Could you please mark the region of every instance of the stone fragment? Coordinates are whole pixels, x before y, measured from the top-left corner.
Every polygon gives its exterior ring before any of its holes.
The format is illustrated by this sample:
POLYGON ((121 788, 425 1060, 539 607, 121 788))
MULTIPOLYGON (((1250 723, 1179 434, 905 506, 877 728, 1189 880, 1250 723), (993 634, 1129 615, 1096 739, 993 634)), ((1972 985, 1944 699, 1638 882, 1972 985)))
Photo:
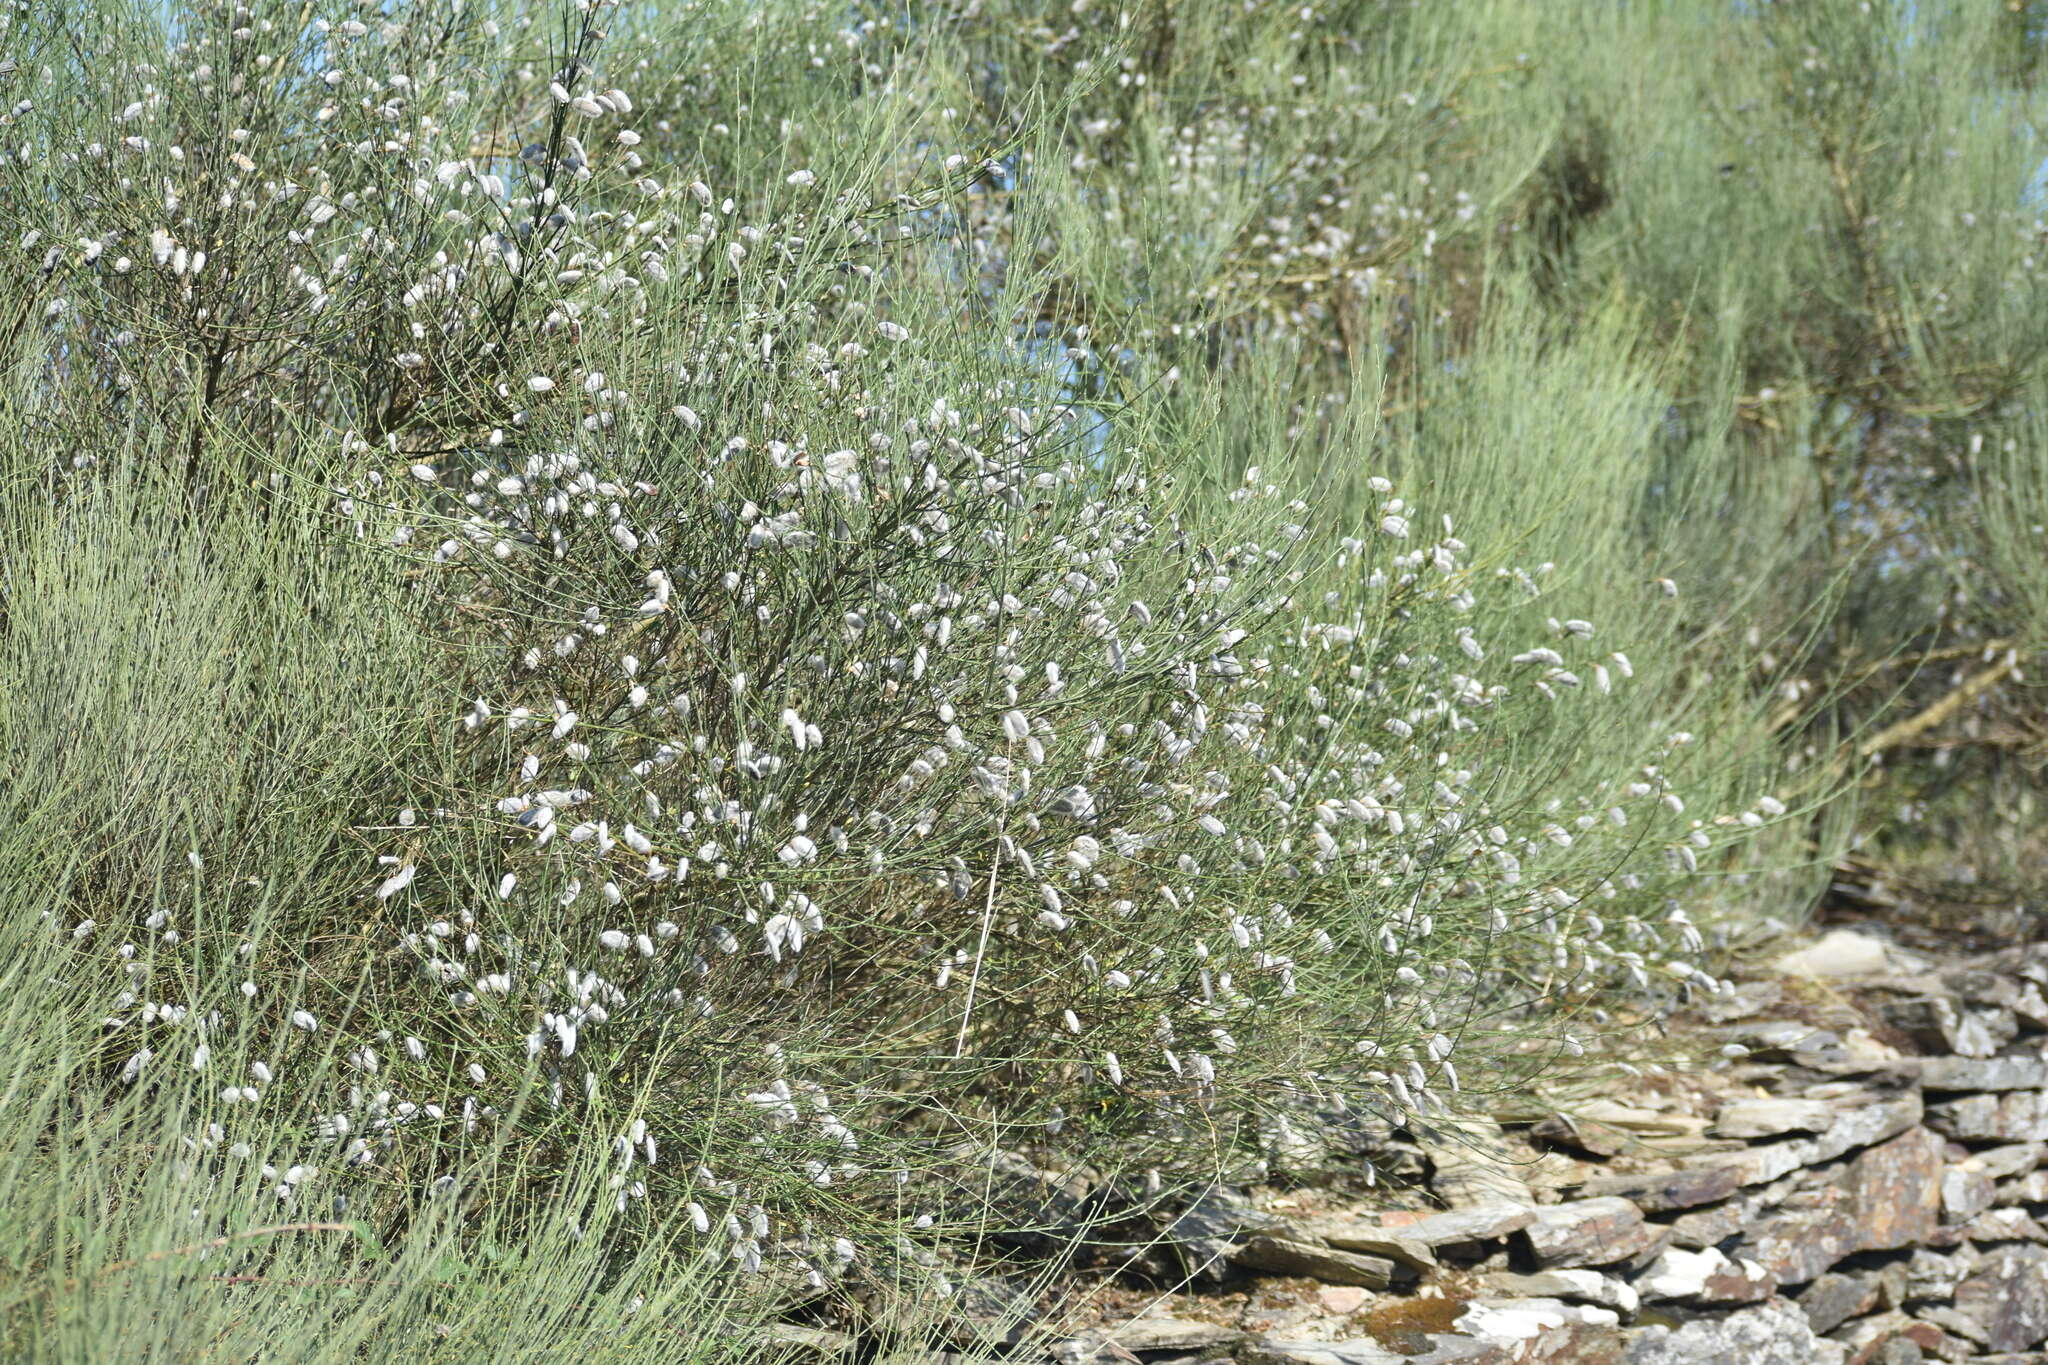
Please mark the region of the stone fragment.
POLYGON ((1193 1202, 1164 1227, 1162 1239, 1171 1252, 1179 1256, 1184 1271, 1201 1280, 1220 1280, 1228 1266, 1230 1251, 1245 1237, 1257 1232, 1268 1232, 1287 1228, 1287 1219, 1255 1208, 1240 1195, 1227 1191, 1214 1191, 1193 1202))
POLYGON ((1382 1217, 1382 1226, 1397 1227, 1401 1234, 1430 1247, 1437 1252, 1458 1252, 1476 1244, 1497 1241, 1528 1226, 1534 1215, 1533 1206, 1497 1203, 1424 1216, 1402 1224, 1394 1224, 1390 1218, 1382 1217))
POLYGON ((1549 1298, 1482 1298, 1472 1299, 1455 1323, 1457 1331, 1476 1337, 1519 1342, 1538 1337, 1549 1331, 1573 1325, 1608 1327, 1618 1324, 1618 1315, 1611 1310, 1549 1298))
POLYGON ((1780 1365, 1844 1365, 1847 1353, 1842 1345, 1816 1336, 1799 1310, 1776 1300, 1722 1316, 1691 1321, 1675 1329, 1657 1325, 1640 1330, 1629 1344, 1627 1365, 1780 1365))
POLYGON ((1962 1008, 1946 996, 1937 995, 1887 1002, 1878 1010, 1885 1022, 1908 1034, 1925 1049, 1956 1054, 1965 1058, 1989 1058, 2016 1035, 2019 1027, 2011 1011, 2000 1008, 1962 1008))
POLYGON ((1388 1350, 1370 1337, 1331 1342, 1312 1342, 1265 1337, 1253 1340, 1240 1347, 1236 1358, 1240 1365, 1412 1365, 1411 1358, 1388 1350))
POLYGON ((1634 1257, 1658 1245, 1668 1234, 1661 1226, 1646 1223, 1641 1210, 1627 1199, 1609 1197, 1577 1200, 1535 1209, 1533 1221, 1523 1230, 1539 1266, 1547 1268, 1614 1264, 1634 1257))
POLYGON ((855 1337, 848 1333, 791 1323, 777 1323, 769 1326, 765 1333, 767 1344, 798 1352, 810 1359, 826 1359, 851 1358, 859 1343, 855 1337))
POLYGON ((1359 1219, 1337 1218, 1322 1218, 1306 1221, 1299 1225, 1301 1231, 1337 1249, 1385 1258, 1421 1271, 1435 1269, 1437 1262, 1429 1244, 1412 1236, 1403 1229, 1386 1227, 1359 1219))
POLYGON ((2034 1142, 2023 1142, 2004 1145, 1975 1152, 1960 1164, 1966 1169, 1981 1171, 1995 1180, 2003 1180, 2032 1171, 2041 1164, 2044 1154, 2048 1154, 2048 1143, 2034 1142))
POLYGON ((1771 980, 1736 983, 1732 989, 1713 995, 1703 996, 1692 1008, 1710 1024, 1726 1024, 1749 1018, 1780 1006, 1785 995, 1783 983, 1771 980))
POLYGON ((1883 1288, 1877 1276, 1865 1273, 1842 1274, 1830 1272, 1818 1276, 1797 1295, 1797 1302, 1815 1332, 1825 1334, 1848 1320, 1876 1310, 1883 1303, 1883 1288))
POLYGON ((1945 1144, 1931 1132, 1917 1128, 1863 1152, 1833 1176, 1829 1184, 1808 1192, 1745 1233, 1740 1252, 1762 1264, 1784 1284, 1806 1283, 1855 1252, 1901 1248, 1923 1241, 1938 1225, 1945 1144))
POLYGON ((1845 929, 1833 929, 1809 947, 1782 955, 1773 962, 1773 969, 1784 975, 1823 979, 1868 975, 1891 970, 1893 960, 1887 944, 1876 938, 1845 929))
POLYGON ((1052 1347, 1052 1355, 1063 1365, 1091 1365, 1096 1362, 1122 1361, 1127 1353, 1168 1351, 1225 1353, 1247 1335, 1242 1330, 1212 1323, 1176 1318, 1166 1314, 1149 1311, 1129 1320, 1090 1329, 1052 1347))
POLYGON ((1770 1297, 1778 1281, 1766 1268, 1751 1259, 1732 1260, 1716 1247, 1695 1251, 1673 1248, 1665 1250, 1636 1281, 1637 1290, 1645 1300, 1655 1302, 1685 1301, 1706 1304, 1752 1303, 1770 1297))
POLYGON ((1556 1269, 1527 1274, 1499 1272, 1485 1276, 1483 1282, 1489 1293, 1515 1298, 1549 1298, 1590 1304, 1612 1310, 1625 1316, 1634 1314, 1640 1302, 1639 1292, 1625 1280, 1590 1269, 1556 1269))
POLYGON ((2007 1247, 1987 1254, 1953 1295, 1954 1313, 1981 1329, 1982 1335, 1974 1338, 1991 1350, 2005 1352, 2032 1350, 2048 1340, 2048 1249, 2034 1246, 2007 1247))
POLYGON ((1777 1179, 1801 1167, 1829 1161, 1855 1149, 1883 1141, 1916 1126, 1923 1116, 1923 1107, 1918 1091, 1909 1090, 1873 1096, 1867 1103, 1842 1105, 1831 1128, 1811 1138, 1798 1138, 1756 1146, 1735 1154, 1711 1154, 1684 1160, 1687 1167, 1724 1167, 1734 1170, 1741 1185, 1762 1184, 1777 1179))
POLYGON ((1725 1199, 1741 1187, 1740 1169, 1733 1164, 1644 1173, 1596 1176, 1585 1183, 1579 1191, 1582 1197, 1625 1197, 1646 1212, 1662 1212, 1695 1207, 1725 1199))
POLYGON ((1960 1092, 2008 1091, 2036 1091, 2048 1088, 2048 1060, 2039 1056, 2023 1057, 2005 1056, 2001 1057, 1932 1057, 1920 1059, 1918 1065, 1921 1084, 1926 1090, 1960 1092))
POLYGON ((1823 1133, 1831 1127, 1836 1117, 1835 1107, 1821 1100, 1782 1098, 1737 1099, 1722 1106, 1709 1130, 1713 1136, 1750 1139, 1775 1137, 1794 1132, 1823 1133))
POLYGON ((2048 1140, 2048 1094, 2034 1090, 2020 1090, 2000 1095, 1976 1094, 1928 1105, 1928 1125, 1944 1135, 1964 1141, 2030 1142, 2048 1140))
POLYGON ((1368 1290, 1355 1286, 1327 1286, 1317 1292, 1318 1305, 1326 1312, 1333 1315, 1342 1316, 1357 1312, 1372 1300, 1373 1296, 1368 1290))
POLYGON ((1748 1022, 1712 1032, 1727 1042, 1744 1046, 1755 1056, 1785 1058, 1800 1066, 1813 1067, 1845 1063, 1850 1059, 1841 1035, 1794 1020, 1769 1020, 1748 1022))
POLYGON ((1833 1338, 1849 1349, 1848 1365, 1867 1365, 1882 1358, 1911 1361, 1931 1356, 1938 1359, 1957 1358, 1968 1349, 1969 1343, 1958 1341, 1936 1325, 1916 1319, 1903 1312, 1890 1311, 1853 1321, 1836 1331, 1833 1338))
POLYGON ((1410 1124, 1419 1145, 1433 1166, 1429 1188, 1452 1210, 1502 1204, 1529 1206, 1536 1202, 1528 1185, 1516 1172, 1516 1160, 1498 1123, 1489 1118, 1471 1116, 1410 1124))
POLYGON ((1231 1252, 1231 1260, 1240 1266, 1276 1274, 1304 1276, 1333 1284, 1361 1286, 1373 1290, 1387 1289, 1400 1269, 1392 1260, 1342 1251, 1319 1245, 1258 1233, 1231 1252))
POLYGON ((2021 1208, 1992 1208, 1980 1214, 1955 1230, 1960 1234, 1958 1240, 1984 1244, 2012 1241, 2048 1243, 2048 1230, 2028 1210, 2021 1208))
POLYGON ((1981 1170, 1971 1170, 1959 1165, 1952 1165, 1943 1172, 1941 1183, 1942 1220, 1946 1223, 1959 1223, 1967 1221, 1994 1204, 1996 1194, 1996 1182, 1981 1170))
POLYGON ((1917 1247, 1906 1262, 1907 1272, 1905 1299, 1908 1303, 1949 1299, 1973 1270, 1979 1258, 1973 1250, 1966 1247, 1950 1255, 1917 1247))
POLYGON ((2048 1169, 2040 1169, 2000 1184, 1998 1199, 2001 1204, 2035 1204, 2048 1202, 2048 1169))

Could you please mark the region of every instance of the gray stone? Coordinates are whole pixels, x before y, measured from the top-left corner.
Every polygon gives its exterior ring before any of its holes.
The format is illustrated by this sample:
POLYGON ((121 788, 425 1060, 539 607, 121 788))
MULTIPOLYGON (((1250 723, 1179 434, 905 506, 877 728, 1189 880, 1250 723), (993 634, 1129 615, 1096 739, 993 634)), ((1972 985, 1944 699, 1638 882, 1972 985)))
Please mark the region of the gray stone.
POLYGON ((1438 1263, 1429 1244, 1410 1235, 1406 1229, 1385 1227, 1358 1219, 1320 1218, 1306 1221, 1298 1225, 1303 1232, 1337 1249, 1385 1258, 1421 1271, 1434 1269, 1438 1263))
POLYGON ((2032 1142, 2048 1139, 2048 1095, 2036 1090, 2020 1090, 2000 1095, 1978 1094, 1928 1105, 1928 1125, 1947 1136, 1966 1141, 2032 1142))
POLYGON ((1516 1162, 1497 1121, 1479 1115, 1410 1123, 1418 1143, 1434 1167, 1429 1184, 1433 1193, 1453 1210, 1503 1204, 1526 1206, 1536 1203, 1531 1189, 1516 1172, 1516 1162))
POLYGON ((1674 1329, 1658 1326, 1642 1329, 1628 1345, 1627 1365, 1770 1365, 1843 1365, 1847 1355, 1843 1345, 1817 1337, 1799 1310, 1781 1302, 1770 1302, 1715 1318, 1702 1318, 1674 1329))
POLYGON ((1611 1327, 1619 1323, 1618 1314, 1607 1309, 1562 1301, 1554 1298, 1480 1298, 1472 1299, 1454 1324, 1459 1332, 1475 1337, 1508 1342, 1528 1341, 1555 1330, 1574 1326, 1611 1327))
POLYGON ((1734 1100, 1721 1107, 1709 1131, 1713 1136, 1750 1139, 1776 1137, 1795 1132, 1824 1133, 1834 1124, 1837 1112, 1833 1105, 1814 1099, 1761 1098, 1734 1100))
POLYGON ((1513 1298, 1546 1298, 1585 1303, 1612 1310, 1624 1316, 1632 1315, 1640 1304, 1639 1292, 1625 1280, 1592 1269, 1550 1269, 1529 1274, 1499 1272, 1486 1275, 1481 1281, 1488 1293, 1513 1298))
POLYGON ((1916 1248, 1906 1262, 1907 1274, 1905 1301, 1912 1302, 1949 1299, 1973 1270, 1979 1258, 1974 1251, 1966 1247, 1954 1253, 1947 1254, 1916 1248))
POLYGON ((1259 1233, 1231 1252, 1231 1259, 1240 1266, 1276 1274, 1305 1276, 1333 1284, 1354 1285, 1376 1290, 1388 1288, 1401 1268, 1389 1259, 1346 1252, 1314 1244, 1259 1233))
POLYGON ((1370 1337, 1331 1342, 1312 1342, 1266 1337, 1250 1341, 1241 1346, 1236 1358, 1240 1365, 1411 1365, 1411 1358, 1387 1349, 1370 1337))
POLYGON ((1841 1274, 1832 1272, 1820 1275, 1798 1294, 1797 1302, 1815 1332, 1826 1334, 1844 1322, 1880 1308, 1884 1297, 1883 1288, 1877 1276, 1869 1274, 1841 1274))
POLYGON ((2034 1090, 2048 1089, 2048 1060, 2038 1056, 2026 1057, 1932 1057, 1919 1060, 1919 1073, 1922 1086, 1927 1090, 1972 1092, 2034 1090))
POLYGON ((1960 1166, 1950 1166, 1943 1173, 1940 1185, 1943 1221, 1949 1223, 1966 1222, 1993 1205, 1996 1197, 1996 1184, 1989 1175, 1980 1170, 1970 1170, 1960 1166))
POLYGON ((1535 1209, 1533 1221, 1523 1231, 1539 1265, 1544 1268, 1604 1265, 1632 1259, 1657 1246, 1669 1233, 1660 1226, 1646 1223, 1641 1210, 1629 1201, 1615 1196, 1571 1201, 1535 1209))
POLYGON ((2016 1035, 2019 1027, 2011 1011, 2000 1008, 1961 1008, 1952 999, 1937 995, 1884 1003, 1878 1012, 1886 1022, 1910 1035, 1924 1048, 1949 1052, 1964 1058, 1989 1058, 2016 1035))
POLYGON ((2004 1248, 1988 1254, 1954 1293, 1953 1310, 1983 1332, 1973 1338, 1996 1352, 2032 1350, 2048 1339, 2048 1249, 2032 1246, 2004 1248))
POLYGON ((813 1358, 834 1359, 851 1356, 858 1344, 857 1339, 848 1333, 790 1323, 777 1323, 769 1326, 765 1333, 767 1344, 802 1353, 813 1358))
POLYGON ((2032 1171, 2041 1163, 2044 1153, 2048 1153, 2048 1145, 2040 1142, 2022 1142, 1991 1148, 1976 1152, 1958 1165, 1965 1169, 1981 1171, 1995 1180, 2003 1180, 2032 1171))
POLYGON ((1772 965, 1780 974, 1824 979, 1870 975, 1891 970, 1894 965, 1893 955, 1886 943, 1876 938, 1845 929, 1833 929, 1809 947, 1779 956, 1772 965))
POLYGON ((1121 1360, 1120 1350, 1126 1353, 1168 1351, 1191 1352, 1199 1351, 1226 1352, 1246 1336, 1242 1330, 1148 1311, 1126 1321, 1091 1329, 1053 1347, 1052 1354, 1064 1365, 1087 1365, 1091 1362, 1121 1360))
POLYGON ((1528 1226, 1534 1216, 1534 1206, 1495 1203, 1436 1214, 1397 1227, 1401 1235, 1422 1243, 1439 1252, 1458 1250, 1479 1243, 1497 1241, 1528 1226))

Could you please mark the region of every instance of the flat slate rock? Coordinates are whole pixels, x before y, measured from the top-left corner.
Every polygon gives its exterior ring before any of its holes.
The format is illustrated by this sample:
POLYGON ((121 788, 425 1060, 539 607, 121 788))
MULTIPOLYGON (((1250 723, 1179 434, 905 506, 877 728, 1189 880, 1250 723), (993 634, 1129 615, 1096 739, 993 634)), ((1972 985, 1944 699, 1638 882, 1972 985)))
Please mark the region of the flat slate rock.
POLYGON ((1430 1244, 1414 1237, 1405 1229, 1388 1227, 1361 1219, 1328 1217, 1308 1220, 1297 1225, 1302 1232, 1336 1249, 1388 1259, 1418 1271, 1435 1269, 1437 1262, 1430 1244))
POLYGON ((1500 1240, 1528 1226, 1535 1216, 1533 1202, 1524 1204, 1493 1203, 1439 1213, 1419 1215, 1411 1221, 1395 1222, 1391 1216, 1383 1216, 1381 1221, 1384 1228, 1438 1250, 1500 1240))
POLYGON ((1579 1191, 1583 1197, 1623 1197, 1647 1212, 1668 1212, 1714 1203, 1729 1197, 1742 1186, 1741 1169, 1734 1165, 1716 1165, 1643 1173, 1596 1176, 1586 1181, 1579 1191))
POLYGON ((1376 1290, 1387 1289, 1402 1268, 1390 1259, 1353 1253, 1311 1243, 1262 1234, 1255 1235, 1231 1252, 1231 1259, 1241 1267, 1277 1274, 1304 1276, 1330 1284, 1353 1285, 1376 1290))
POLYGON ((1936 1091, 1969 1092, 2036 1090, 2048 1089, 2048 1057, 1932 1057, 1920 1059, 1918 1066, 1920 1082, 1925 1089, 1936 1091))
POLYGON ((1832 1127, 1837 1117, 1836 1107, 1822 1100, 1790 1098, 1758 1098, 1731 1101, 1721 1107, 1708 1131, 1712 1136, 1751 1139, 1777 1137, 1792 1133, 1823 1133, 1832 1127))
POLYGON ((1670 1234, 1662 1226, 1646 1223, 1640 1207, 1620 1197, 1601 1197, 1539 1207, 1523 1232, 1539 1266, 1549 1268, 1607 1265, 1633 1259, 1655 1247, 1670 1234))
POLYGON ((1746 1231, 1737 1252, 1765 1266, 1781 1283, 1794 1284, 1812 1280, 1848 1256, 1859 1252, 1903 1248, 1925 1241, 1939 1226, 1946 1144, 1924 1128, 1916 1128, 1864 1152, 1835 1174, 1829 1183, 1804 1195, 1801 1207, 1787 1207, 1746 1231))

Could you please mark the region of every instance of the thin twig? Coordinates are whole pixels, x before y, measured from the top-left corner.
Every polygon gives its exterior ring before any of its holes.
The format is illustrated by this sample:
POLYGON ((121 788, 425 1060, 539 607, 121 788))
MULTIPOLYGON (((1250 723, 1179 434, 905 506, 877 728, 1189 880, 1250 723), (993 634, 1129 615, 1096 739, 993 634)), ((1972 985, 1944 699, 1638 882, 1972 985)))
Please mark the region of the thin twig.
POLYGON ((136 1258, 111 1264, 96 1272, 95 1279, 175 1256, 188 1256, 227 1246, 237 1241, 290 1232, 354 1232, 355 1225, 348 1223, 320 1222, 301 1222, 255 1228, 181 1247, 161 1250, 136 1258))

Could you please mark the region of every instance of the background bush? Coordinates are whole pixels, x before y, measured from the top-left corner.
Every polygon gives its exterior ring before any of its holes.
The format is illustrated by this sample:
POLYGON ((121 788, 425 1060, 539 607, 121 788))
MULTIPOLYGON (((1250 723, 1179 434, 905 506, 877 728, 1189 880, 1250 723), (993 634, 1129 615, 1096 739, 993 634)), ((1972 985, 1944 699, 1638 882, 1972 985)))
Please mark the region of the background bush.
MULTIPOLYGON (((1514 1090, 1597 1035, 1713 989, 1719 954, 1760 920, 1804 913, 1850 839, 1870 761, 1936 745, 1907 780, 2030 797, 2025 682, 2037 593, 2030 30, 1973 10, 1678 6, 1615 14, 1532 5, 700 6, 579 10, 424 3, 383 8, 14 9, 6 19, 1 594, 5 971, 6 1331, 20 1356, 576 1350, 622 1360, 757 1349, 759 1322, 804 1300, 872 1314, 945 1301, 980 1236, 1037 1252, 1112 1241, 1218 1178, 1299 1177, 1351 1162, 1346 1133, 1514 1090)), ((1924 840, 1937 807, 1887 785, 1861 816, 1867 849, 1924 840)))

